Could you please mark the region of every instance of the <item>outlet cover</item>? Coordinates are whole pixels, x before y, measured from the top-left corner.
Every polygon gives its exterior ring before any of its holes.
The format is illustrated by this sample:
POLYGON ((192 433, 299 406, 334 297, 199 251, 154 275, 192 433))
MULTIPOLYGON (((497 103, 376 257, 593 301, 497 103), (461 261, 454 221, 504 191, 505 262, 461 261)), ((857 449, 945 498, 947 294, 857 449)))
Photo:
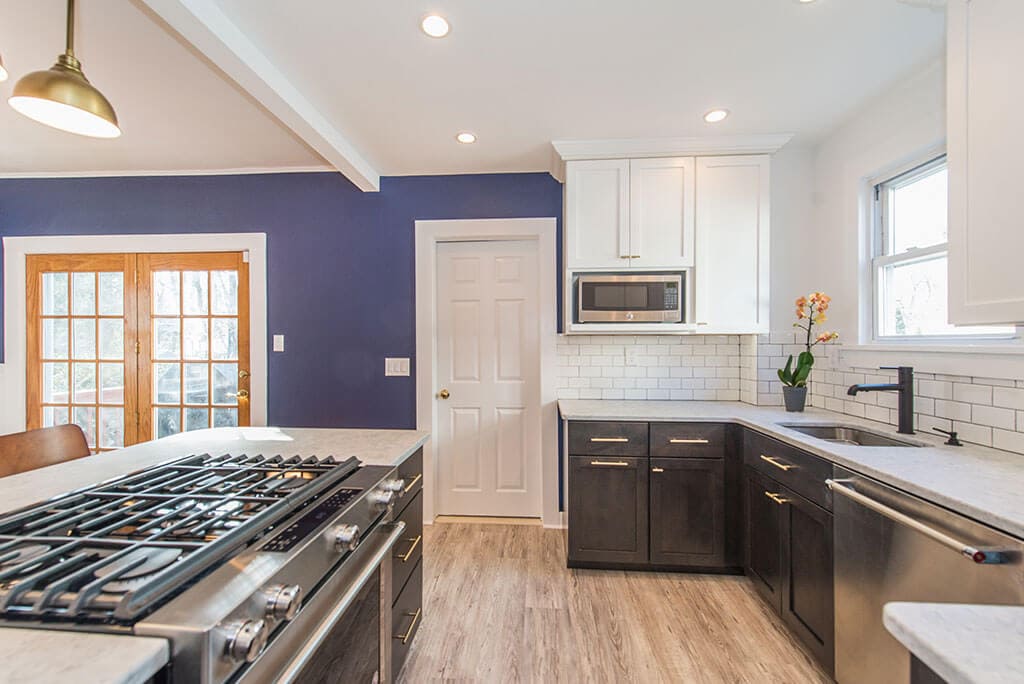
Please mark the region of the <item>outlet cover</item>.
POLYGON ((282 334, 273 334, 273 344, 272 348, 274 352, 284 352, 285 348, 284 335, 282 334))
POLYGON ((638 366, 639 364, 640 348, 636 347, 626 347, 624 353, 624 362, 625 366, 638 366))
POLYGON ((397 376, 408 377, 410 374, 410 358, 385 358, 385 376, 397 376))

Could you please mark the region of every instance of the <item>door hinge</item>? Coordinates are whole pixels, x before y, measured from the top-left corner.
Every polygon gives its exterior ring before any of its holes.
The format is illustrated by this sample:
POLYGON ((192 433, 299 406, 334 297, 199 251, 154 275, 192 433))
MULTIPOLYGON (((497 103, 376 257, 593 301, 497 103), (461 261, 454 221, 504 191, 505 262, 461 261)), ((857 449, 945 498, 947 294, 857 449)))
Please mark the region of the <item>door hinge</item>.
POLYGON ((136 355, 140 354, 141 352, 141 343, 138 339, 135 342, 135 351, 136 355))

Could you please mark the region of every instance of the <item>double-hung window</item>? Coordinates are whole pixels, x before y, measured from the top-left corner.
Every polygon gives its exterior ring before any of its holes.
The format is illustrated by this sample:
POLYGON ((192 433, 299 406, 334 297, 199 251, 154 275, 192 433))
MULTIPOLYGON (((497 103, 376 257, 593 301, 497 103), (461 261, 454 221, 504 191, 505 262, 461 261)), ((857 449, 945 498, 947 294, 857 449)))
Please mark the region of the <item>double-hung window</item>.
POLYGON ((1017 330, 1011 326, 956 327, 948 322, 947 162, 944 155, 874 185, 874 253, 872 262, 874 283, 874 338, 878 341, 930 340, 1011 337, 1017 330))

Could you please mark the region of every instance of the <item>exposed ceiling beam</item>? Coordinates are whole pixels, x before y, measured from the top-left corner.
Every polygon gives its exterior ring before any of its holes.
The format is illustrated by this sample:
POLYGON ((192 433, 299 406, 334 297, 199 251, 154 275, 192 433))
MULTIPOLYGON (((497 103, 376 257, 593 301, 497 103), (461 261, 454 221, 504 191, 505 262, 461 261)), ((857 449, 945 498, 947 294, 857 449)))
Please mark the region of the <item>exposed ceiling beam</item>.
POLYGON ((232 21, 221 10, 216 3, 205 0, 140 0, 150 9, 296 134, 362 191, 378 191, 380 186, 378 173, 340 130, 320 113, 316 108, 232 21))

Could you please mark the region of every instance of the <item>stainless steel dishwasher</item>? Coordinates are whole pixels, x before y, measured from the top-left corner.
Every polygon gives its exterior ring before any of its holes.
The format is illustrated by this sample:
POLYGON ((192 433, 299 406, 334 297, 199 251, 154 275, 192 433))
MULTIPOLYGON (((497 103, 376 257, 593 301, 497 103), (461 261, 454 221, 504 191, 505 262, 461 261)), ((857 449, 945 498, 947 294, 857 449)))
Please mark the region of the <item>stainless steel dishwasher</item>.
POLYGON ((910 665, 906 649, 888 633, 882 622, 883 605, 892 601, 909 601, 1024 605, 1024 542, 1015 538, 866 477, 835 466, 833 479, 826 482, 833 493, 834 523, 835 621, 835 670, 838 683, 908 684, 910 665))

